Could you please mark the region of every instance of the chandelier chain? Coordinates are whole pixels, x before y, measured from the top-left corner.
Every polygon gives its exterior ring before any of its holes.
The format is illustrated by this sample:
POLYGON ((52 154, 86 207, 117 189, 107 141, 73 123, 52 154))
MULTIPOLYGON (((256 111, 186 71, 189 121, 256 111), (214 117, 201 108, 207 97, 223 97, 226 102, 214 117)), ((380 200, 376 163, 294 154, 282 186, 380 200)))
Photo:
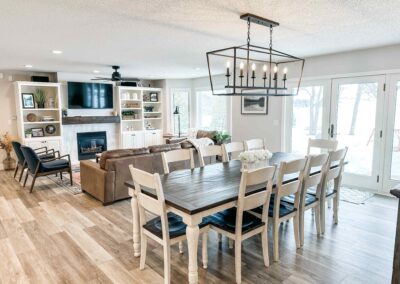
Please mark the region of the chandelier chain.
POLYGON ((271 50, 272 48, 272 37, 273 29, 271 25, 270 30, 270 37, 269 46, 271 50))
POLYGON ((247 44, 250 45, 250 19, 248 19, 247 23, 248 27, 247 40, 247 44))

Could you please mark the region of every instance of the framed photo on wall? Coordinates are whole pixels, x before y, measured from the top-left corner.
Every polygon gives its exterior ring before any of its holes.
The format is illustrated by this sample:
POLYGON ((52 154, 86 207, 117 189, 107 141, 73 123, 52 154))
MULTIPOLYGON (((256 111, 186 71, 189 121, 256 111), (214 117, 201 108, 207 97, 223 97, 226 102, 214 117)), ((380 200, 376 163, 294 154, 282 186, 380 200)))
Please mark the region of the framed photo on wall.
POLYGON ((35 107, 34 95, 31 93, 22 93, 22 105, 24 109, 34 109, 35 107))
POLYGON ((242 96, 241 101, 241 114, 250 115, 256 114, 257 115, 267 115, 268 113, 268 97, 266 96, 242 96))
POLYGON ((31 128, 32 133, 32 137, 44 137, 45 135, 44 136, 44 132, 43 128, 31 128))

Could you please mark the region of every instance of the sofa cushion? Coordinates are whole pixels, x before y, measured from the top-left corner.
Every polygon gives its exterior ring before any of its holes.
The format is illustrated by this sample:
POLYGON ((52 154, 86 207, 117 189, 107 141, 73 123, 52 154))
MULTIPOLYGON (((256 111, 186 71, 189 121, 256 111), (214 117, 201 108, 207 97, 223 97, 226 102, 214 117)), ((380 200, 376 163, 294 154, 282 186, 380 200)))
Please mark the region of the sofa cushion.
POLYGON ((183 149, 187 149, 194 148, 193 143, 192 145, 189 141, 185 140, 185 141, 180 142, 180 144, 182 148, 183 149))
POLYGON ((119 158, 123 157, 140 155, 149 154, 149 149, 147 148, 137 148, 135 149, 123 149, 111 150, 103 152, 101 156, 99 164, 101 169, 105 169, 107 159, 119 158))
POLYGON ((217 131, 210 131, 202 130, 198 130, 197 133, 196 138, 209 138, 213 140, 214 140, 214 137, 217 133, 217 131))

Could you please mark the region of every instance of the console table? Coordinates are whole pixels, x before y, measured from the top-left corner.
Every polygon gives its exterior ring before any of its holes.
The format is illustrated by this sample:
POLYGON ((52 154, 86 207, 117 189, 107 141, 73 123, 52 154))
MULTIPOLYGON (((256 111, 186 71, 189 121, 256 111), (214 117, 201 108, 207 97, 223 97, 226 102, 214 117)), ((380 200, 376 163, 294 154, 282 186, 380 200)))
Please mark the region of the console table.
POLYGON ((396 236, 394 254, 393 266, 392 279, 392 284, 399 284, 400 282, 400 184, 390 191, 392 195, 396 196, 399 200, 399 204, 398 215, 397 223, 396 236))

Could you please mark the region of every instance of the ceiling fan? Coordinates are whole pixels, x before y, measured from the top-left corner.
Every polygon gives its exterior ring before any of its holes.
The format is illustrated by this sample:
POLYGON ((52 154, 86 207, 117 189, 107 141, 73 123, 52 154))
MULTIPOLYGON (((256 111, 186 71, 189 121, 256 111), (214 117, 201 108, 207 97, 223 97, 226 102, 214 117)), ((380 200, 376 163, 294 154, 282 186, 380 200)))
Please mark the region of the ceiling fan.
POLYGON ((140 82, 140 79, 136 78, 128 77, 122 77, 120 73, 117 70, 121 68, 118 66, 112 66, 112 68, 114 71, 111 76, 111 78, 100 77, 96 77, 93 79, 91 80, 99 80, 104 81, 104 80, 108 81, 119 82, 140 82))

